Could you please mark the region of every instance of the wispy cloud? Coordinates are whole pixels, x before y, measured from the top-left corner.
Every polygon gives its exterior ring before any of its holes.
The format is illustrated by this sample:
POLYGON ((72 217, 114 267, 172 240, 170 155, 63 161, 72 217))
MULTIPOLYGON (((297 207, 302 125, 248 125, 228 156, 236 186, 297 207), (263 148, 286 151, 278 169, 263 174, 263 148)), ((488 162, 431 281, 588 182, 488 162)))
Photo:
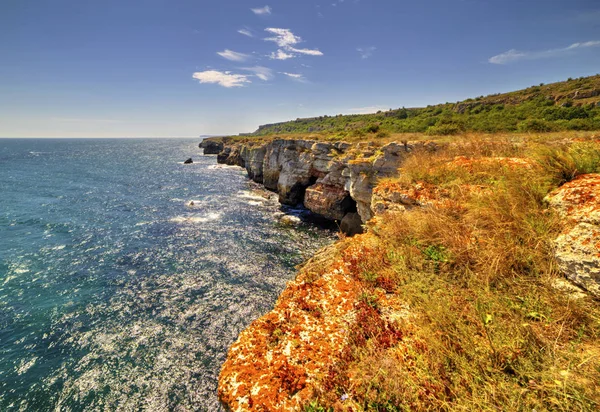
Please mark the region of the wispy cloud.
POLYGON ((368 47, 363 47, 357 48, 357 50, 360 54, 362 59, 366 59, 372 56, 376 49, 376 47, 372 46, 368 47))
POLYGON ((237 52, 227 49, 221 52, 217 52, 218 55, 228 60, 242 62, 242 61, 246 61, 250 56, 246 54, 237 52))
POLYGON ((280 73, 292 78, 297 79, 299 79, 303 77, 301 74, 292 73, 284 72, 280 72, 280 73))
POLYGON ((239 29, 237 32, 245 36, 253 38, 254 36, 254 35, 250 30, 246 29, 239 29))
POLYGON ((567 47, 537 51, 521 51, 514 49, 509 50, 503 53, 493 56, 488 59, 488 62, 494 64, 507 64, 521 60, 533 60, 545 58, 557 57, 574 52, 581 49, 596 47, 600 47, 600 41, 587 41, 589 42, 578 43, 574 43, 567 47))
POLYGON ((286 76, 295 81, 302 83, 308 83, 307 79, 301 74, 295 73, 284 72, 280 72, 280 74, 282 74, 286 76))
POLYGON ((251 10, 254 14, 259 15, 268 15, 272 14, 272 10, 270 6, 267 5, 261 8, 251 8, 251 10))
POLYGON ((246 67, 241 69, 247 71, 254 73, 254 77, 255 76, 264 81, 266 81, 271 80, 274 76, 272 70, 269 68, 261 66, 256 66, 252 67, 246 67))
POLYGON ((296 57, 292 54, 287 53, 280 49, 279 48, 276 52, 272 52, 269 56, 271 59, 278 60, 286 60, 294 57, 296 57))
POLYGON ((265 38, 266 41, 270 41, 276 43, 280 48, 275 54, 275 52, 270 55, 272 59, 284 60, 295 57, 299 54, 317 56, 321 56, 324 54, 317 49, 305 49, 307 48, 300 49, 293 47, 302 42, 302 38, 292 33, 290 29, 274 28, 266 28, 265 31, 274 35, 273 37, 265 38))
POLYGON ((202 83, 215 84, 228 88, 237 87, 243 87, 245 83, 251 83, 247 75, 235 74, 228 71, 222 72, 214 70, 207 70, 209 71, 197 72, 193 73, 193 78, 198 80, 202 83))
POLYGON ((296 53, 308 55, 317 56, 323 56, 323 53, 317 49, 299 49, 291 47, 289 47, 288 50, 293 52, 296 53))

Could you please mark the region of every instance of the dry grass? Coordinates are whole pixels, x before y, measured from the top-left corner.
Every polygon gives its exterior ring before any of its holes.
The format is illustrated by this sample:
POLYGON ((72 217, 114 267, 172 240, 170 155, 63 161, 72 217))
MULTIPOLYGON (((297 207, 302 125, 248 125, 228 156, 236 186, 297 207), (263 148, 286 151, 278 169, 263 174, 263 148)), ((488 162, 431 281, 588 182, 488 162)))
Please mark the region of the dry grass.
POLYGON ((570 131, 568 132, 540 133, 466 133, 454 136, 433 136, 422 133, 393 133, 382 137, 375 134, 369 134, 362 136, 346 136, 340 139, 337 135, 330 133, 312 133, 280 134, 260 136, 232 136, 213 138, 219 140, 223 139, 229 143, 236 143, 249 145, 262 144, 277 139, 297 139, 323 141, 331 142, 342 141, 350 143, 369 142, 375 147, 382 146, 391 142, 397 142, 434 141, 440 143, 457 143, 485 141, 508 142, 516 143, 529 142, 537 142, 546 144, 550 142, 557 144, 578 141, 591 141, 600 139, 600 132, 578 131, 570 131))
POLYGON ((557 290, 551 285, 559 277, 552 254, 552 240, 562 231, 563 223, 544 203, 543 197, 560 183, 580 173, 600 171, 599 147, 588 134, 582 143, 563 145, 561 136, 525 139, 477 137, 459 145, 456 141, 444 151, 415 155, 404 164, 401 175, 394 183, 406 187, 422 181, 443 188, 448 201, 443 207, 418 209, 404 214, 389 214, 372 221, 369 234, 354 242, 350 238, 346 259, 363 291, 355 307, 355 324, 351 331, 351 344, 343 358, 334 365, 306 410, 402 411, 407 410, 528 410, 593 411, 600 407, 600 303, 589 298, 577 298, 557 290), (408 304, 411 317, 400 319, 388 317, 385 305, 392 298, 408 304), (516 157, 529 159, 521 163, 491 157, 516 157), (467 156, 468 161, 452 162, 455 155, 467 156))

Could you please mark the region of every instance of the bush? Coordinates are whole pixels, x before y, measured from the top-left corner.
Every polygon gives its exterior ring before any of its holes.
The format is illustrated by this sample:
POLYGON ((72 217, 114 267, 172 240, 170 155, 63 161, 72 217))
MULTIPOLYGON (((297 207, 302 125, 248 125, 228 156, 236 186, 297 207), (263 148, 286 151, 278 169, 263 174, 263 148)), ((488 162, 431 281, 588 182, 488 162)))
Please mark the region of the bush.
POLYGON ((429 127, 426 132, 429 135, 455 135, 460 133, 464 130, 458 125, 454 124, 440 124, 442 125, 433 126, 429 127))
POLYGON ((365 132, 368 133, 376 133, 379 131, 380 127, 378 124, 371 124, 365 127, 365 132))
POLYGON ((517 125, 517 130, 520 132, 548 132, 555 131, 556 127, 550 122, 542 119, 528 119, 521 122, 517 125))

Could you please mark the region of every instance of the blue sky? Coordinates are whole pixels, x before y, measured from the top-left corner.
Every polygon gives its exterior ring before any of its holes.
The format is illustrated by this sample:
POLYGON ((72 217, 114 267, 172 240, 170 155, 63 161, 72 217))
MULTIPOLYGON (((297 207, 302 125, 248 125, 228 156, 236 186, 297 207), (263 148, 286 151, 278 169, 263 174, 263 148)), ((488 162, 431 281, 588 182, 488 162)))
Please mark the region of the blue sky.
POLYGON ((231 134, 255 130, 259 124, 325 114, 369 112, 389 108, 422 106, 583 76, 600 73, 600 3, 596 0, 263 0, 103 0, 1 0, 0 5, 0 137, 113 137, 196 136, 203 134, 231 134))

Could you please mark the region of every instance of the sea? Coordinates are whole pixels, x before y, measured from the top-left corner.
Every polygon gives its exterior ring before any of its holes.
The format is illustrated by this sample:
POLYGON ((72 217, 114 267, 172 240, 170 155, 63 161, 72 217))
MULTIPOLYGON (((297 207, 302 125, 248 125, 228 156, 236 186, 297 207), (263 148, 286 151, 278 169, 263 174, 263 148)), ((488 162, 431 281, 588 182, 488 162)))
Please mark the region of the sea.
POLYGON ((295 277, 296 267, 320 248, 332 242, 336 234, 309 222, 290 227, 278 223, 283 213, 305 216, 302 211, 282 208, 275 195, 250 182, 242 168, 217 165, 216 156, 203 156, 198 146, 199 139, 0 139, 0 411, 224 411, 217 398, 218 374, 229 347, 246 326, 271 309, 286 283, 295 277), (182 164, 190 156, 194 164, 182 164))

